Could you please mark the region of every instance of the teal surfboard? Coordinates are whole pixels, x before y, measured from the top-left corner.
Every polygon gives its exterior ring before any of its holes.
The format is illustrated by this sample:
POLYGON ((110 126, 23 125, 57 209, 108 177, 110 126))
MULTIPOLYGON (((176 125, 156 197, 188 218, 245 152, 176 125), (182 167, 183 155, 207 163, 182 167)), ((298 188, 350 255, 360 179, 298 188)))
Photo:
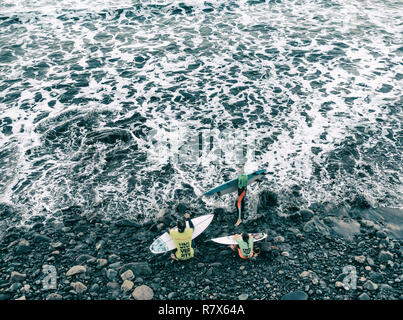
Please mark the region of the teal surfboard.
MULTIPOLYGON (((203 194, 205 196, 210 196, 217 193, 219 195, 227 194, 236 191, 238 187, 238 178, 236 178, 223 184, 210 190, 203 194)), ((248 174, 248 185, 252 183, 261 177, 266 173, 266 169, 261 169, 248 174)))

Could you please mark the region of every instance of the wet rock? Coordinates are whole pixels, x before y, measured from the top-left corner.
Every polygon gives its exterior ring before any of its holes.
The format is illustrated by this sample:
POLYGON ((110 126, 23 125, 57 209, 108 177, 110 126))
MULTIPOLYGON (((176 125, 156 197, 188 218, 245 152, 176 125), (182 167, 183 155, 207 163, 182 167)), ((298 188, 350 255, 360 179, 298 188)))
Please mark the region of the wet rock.
POLYGON ((318 275, 313 271, 312 270, 309 270, 301 272, 299 276, 302 278, 307 279, 313 280, 314 279, 319 279, 318 275))
POLYGON ((367 257, 367 261, 369 265, 370 266, 374 266, 374 264, 375 264, 373 259, 369 257, 367 257))
POLYGON ((136 228, 140 228, 141 226, 140 224, 134 221, 132 221, 128 219, 121 219, 115 222, 115 224, 116 227, 125 227, 136 228))
POLYGON ((378 258, 380 262, 386 262, 390 260, 393 260, 393 254, 388 251, 386 251, 382 250, 379 254, 378 258))
POLYGON ((354 259, 355 261, 361 264, 365 263, 366 259, 365 256, 361 255, 362 256, 355 256, 354 259))
POLYGON ((152 273, 152 271, 148 263, 146 262, 132 262, 134 263, 129 263, 122 266, 119 272, 121 274, 128 270, 132 270, 135 276, 144 276, 151 275, 152 273))
POLYGON ((258 212, 269 208, 277 205, 278 203, 278 199, 277 194, 271 191, 265 190, 259 193, 258 208, 258 212))
POLYGON ((96 258, 90 255, 87 254, 83 254, 79 256, 76 259, 76 263, 78 263, 80 265, 84 263, 91 263, 96 261, 96 258))
POLYGON ((0 301, 10 300, 11 297, 7 294, 1 293, 0 294, 0 301))
POLYGON ((116 280, 117 276, 118 276, 118 272, 116 270, 112 269, 108 269, 106 272, 106 277, 107 275, 108 280, 112 281, 116 280))
POLYGON ((358 298, 360 300, 370 300, 370 298, 366 293, 362 293, 358 298))
POLYGON ((58 241, 59 242, 52 243, 50 244, 52 248, 53 247, 55 249, 59 249, 63 247, 64 246, 62 242, 58 241))
POLYGON ((128 130, 122 129, 115 128, 111 129, 101 129, 96 131, 88 132, 84 138, 84 143, 88 145, 100 142, 107 144, 112 144, 116 143, 116 141, 120 140, 124 142, 129 142, 132 138, 132 136, 128 130))
POLYGON ((374 291, 378 289, 378 285, 370 280, 368 280, 364 283, 363 288, 371 291, 374 291))
POLYGON ((245 294, 240 294, 238 297, 239 300, 247 300, 249 297, 249 295, 244 293, 245 294))
POLYGON ((259 246, 262 252, 266 252, 267 253, 273 251, 271 250, 275 250, 271 244, 272 243, 266 242, 263 242, 259 243, 259 246))
POLYGON ((99 284, 96 283, 92 285, 89 291, 92 292, 98 292, 100 288, 99 284))
POLYGON ((37 234, 34 234, 32 239, 34 243, 39 244, 43 244, 51 242, 52 240, 51 238, 45 235, 40 234, 36 233, 37 234))
POLYGON ((384 279, 384 277, 382 273, 378 272, 372 272, 369 274, 369 278, 372 282, 373 281, 377 283, 381 283, 384 279))
POLYGON ((286 239, 282 236, 277 236, 273 238, 273 242, 276 243, 283 243, 285 240, 286 239))
POLYGON ((112 264, 113 263, 117 262, 121 259, 120 258, 119 256, 115 254, 112 254, 108 256, 108 262, 112 264))
POLYGON ((380 230, 376 232, 376 236, 381 239, 383 239, 387 238, 387 234, 384 230, 380 230))
POLYGON ((26 274, 23 274, 16 271, 13 271, 11 274, 10 279, 11 283, 21 282, 26 279, 26 274))
POLYGON ((52 293, 48 295, 48 297, 47 295, 45 299, 48 300, 61 300, 63 299, 62 295, 61 295, 57 293, 52 293))
POLYGON ((81 294, 87 291, 87 288, 83 283, 79 282, 74 282, 72 283, 71 284, 71 285, 78 294, 81 294))
POLYGON ((121 286, 121 290, 124 292, 128 292, 129 291, 133 288, 134 284, 132 281, 128 280, 124 280, 121 286))
POLYGON ((315 215, 315 217, 306 223, 303 228, 303 231, 307 233, 319 233, 323 235, 328 236, 330 235, 330 232, 329 227, 326 226, 323 221, 322 221, 317 217, 315 215))
POLYGON ((123 281, 124 280, 133 280, 135 276, 132 271, 133 270, 128 269, 130 270, 127 270, 120 275, 123 281))
POLYGON ((17 255, 18 254, 26 254, 30 252, 31 250, 30 243, 26 240, 24 239, 20 241, 16 247, 15 251, 17 255))
POLYGON ((108 290, 114 291, 119 289, 119 284, 117 282, 111 281, 113 282, 108 282, 107 285, 108 290))
POLYGON ((308 296, 304 291, 298 290, 291 292, 283 296, 282 296, 281 300, 307 300, 308 298, 308 296))
POLYGON ((117 269, 121 268, 122 264, 120 261, 117 262, 109 264, 109 268, 113 269, 117 269))
POLYGON ((71 267, 66 274, 66 276, 73 276, 77 274, 85 273, 86 271, 86 267, 81 265, 78 265, 71 267))
POLYGON ((178 215, 183 216, 187 210, 187 205, 184 203, 179 203, 176 208, 176 211, 180 214, 178 215))
POLYGON ((149 287, 146 285, 142 285, 137 287, 136 287, 132 294, 133 298, 136 300, 150 300, 153 298, 154 294, 153 290, 149 287))
POLYGON ((108 260, 104 259, 100 258, 102 259, 97 259, 96 264, 97 262, 97 267, 100 268, 101 268, 107 265, 108 264, 108 260))
POLYGON ((312 211, 308 209, 303 209, 299 211, 299 215, 300 215, 302 220, 307 221, 311 219, 314 215, 313 211, 312 211))
POLYGON ((18 282, 13 283, 10 287, 9 287, 7 291, 10 292, 15 292, 21 288, 23 286, 18 282))
POLYGON ((371 204, 370 202, 364 195, 358 194, 359 195, 355 195, 350 201, 350 205, 355 208, 363 209, 367 209, 371 208, 371 204))
POLYGON ((360 222, 361 226, 365 227, 366 228, 373 228, 375 227, 375 223, 373 221, 365 219, 362 219, 360 222))

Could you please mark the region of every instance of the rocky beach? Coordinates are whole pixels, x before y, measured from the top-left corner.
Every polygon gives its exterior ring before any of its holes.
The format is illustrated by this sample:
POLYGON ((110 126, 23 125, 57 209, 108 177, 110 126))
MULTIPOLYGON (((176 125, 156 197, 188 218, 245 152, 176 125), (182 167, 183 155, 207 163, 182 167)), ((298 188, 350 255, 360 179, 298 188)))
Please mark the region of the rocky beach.
MULTIPOLYGON (((258 215, 253 219, 249 219, 237 228, 233 227, 234 215, 220 208, 214 210, 215 216, 213 222, 205 232, 193 241, 195 258, 182 262, 172 261, 168 254, 152 255, 148 247, 166 228, 174 226, 177 217, 181 216, 187 205, 181 204, 171 210, 167 210, 154 221, 141 225, 126 219, 107 221, 97 214, 86 215, 77 207, 66 208, 61 213, 61 222, 42 222, 40 218, 34 221, 31 228, 12 226, 2 230, 0 242, 0 300, 9 300, 277 300, 281 299, 304 300, 398 300, 403 298, 402 241, 386 222, 362 218, 365 211, 370 209, 362 199, 348 209, 330 210, 315 208, 294 210, 292 214, 283 217, 279 215, 276 193, 264 191, 259 194, 258 215), (260 250, 259 256, 249 260, 242 260, 229 248, 209 241, 212 237, 239 232, 239 230, 250 230, 268 233, 268 239, 255 244, 260 250), (56 277, 52 280, 52 271, 56 277)), ((13 209, 2 204, 0 213, 2 218, 8 217, 12 221, 13 209)))

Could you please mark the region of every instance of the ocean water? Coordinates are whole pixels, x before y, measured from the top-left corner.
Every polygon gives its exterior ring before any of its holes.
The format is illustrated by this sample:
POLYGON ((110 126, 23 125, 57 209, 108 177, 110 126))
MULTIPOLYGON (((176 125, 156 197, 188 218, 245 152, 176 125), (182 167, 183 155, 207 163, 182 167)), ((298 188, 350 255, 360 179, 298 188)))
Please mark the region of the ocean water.
POLYGON ((178 1, 68 0, 0 0, 0 203, 14 210, 14 223, 31 224, 34 217, 57 219, 61 210, 78 205, 85 212, 96 212, 110 219, 124 217, 141 223, 154 217, 164 207, 173 207, 180 202, 188 203, 197 212, 209 211, 216 207, 233 208, 234 194, 221 199, 200 197, 205 191, 235 177, 237 165, 243 164, 247 172, 265 168, 272 173, 266 180, 249 188, 248 205, 252 215, 255 210, 259 191, 266 189, 278 193, 281 214, 287 214, 290 207, 307 207, 317 204, 335 207, 350 205, 354 199, 363 199, 374 208, 395 208, 398 216, 402 211, 402 108, 403 2, 396 0, 249 0, 178 1))

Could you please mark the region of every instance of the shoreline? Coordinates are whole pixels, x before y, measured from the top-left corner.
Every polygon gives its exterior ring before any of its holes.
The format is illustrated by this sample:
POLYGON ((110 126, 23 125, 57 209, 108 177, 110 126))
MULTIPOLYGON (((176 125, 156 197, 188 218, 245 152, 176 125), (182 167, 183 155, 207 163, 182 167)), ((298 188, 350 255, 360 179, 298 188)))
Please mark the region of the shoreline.
POLYGON ((150 243, 172 225, 179 214, 165 213, 155 222, 142 226, 123 218, 115 222, 105 221, 99 216, 87 216, 65 211, 62 223, 35 223, 31 228, 11 227, 5 231, 0 242, 0 252, 3 258, 0 264, 0 300, 185 300, 278 300, 282 299, 315 300, 403 300, 403 275, 401 271, 403 251, 402 240, 393 238, 376 222, 365 219, 355 219, 353 225, 358 222, 360 231, 349 238, 333 232, 339 227, 332 219, 310 210, 302 210, 288 217, 280 217, 269 207, 265 207, 260 217, 246 222, 236 229, 233 225, 233 215, 216 208, 214 220, 204 233, 194 240, 195 257, 186 261, 173 261, 168 253, 153 256, 149 250, 150 243), (255 248, 260 248, 259 257, 243 261, 231 248, 208 241, 215 236, 233 234, 243 229, 268 233, 267 240, 255 243, 255 248), (272 244, 279 250, 271 249, 272 244))

